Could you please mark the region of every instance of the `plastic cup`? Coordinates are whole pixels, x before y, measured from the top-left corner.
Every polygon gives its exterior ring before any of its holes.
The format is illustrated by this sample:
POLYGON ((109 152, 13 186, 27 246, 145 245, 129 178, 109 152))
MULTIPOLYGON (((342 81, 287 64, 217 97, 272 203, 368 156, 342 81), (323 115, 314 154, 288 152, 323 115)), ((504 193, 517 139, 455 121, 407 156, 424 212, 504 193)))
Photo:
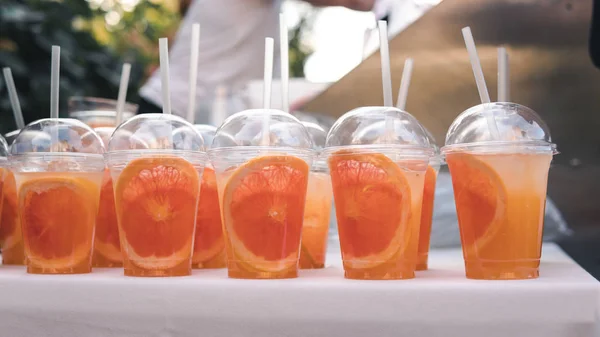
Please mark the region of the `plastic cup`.
POLYGON ((14 174, 18 199, 18 209, 22 231, 28 273, 43 274, 70 274, 90 272, 95 224, 99 201, 101 180, 104 168, 103 147, 102 142, 96 133, 83 123, 74 119, 43 119, 30 124, 21 131, 11 146, 10 166, 14 174))
POLYGON ((548 128, 539 116, 529 108, 513 103, 491 103, 470 108, 456 118, 446 135, 446 146, 441 149, 448 164, 452 178, 467 278, 476 279, 497 280, 538 278, 539 274, 544 214, 549 166, 557 147, 552 143, 548 128), (489 115, 493 116, 499 131, 500 139, 491 139, 486 119, 489 115))
POLYGON ((276 279, 297 277, 301 236, 309 174, 313 158, 312 141, 305 127, 294 117, 282 111, 264 109, 266 110, 246 110, 230 116, 217 131, 209 155, 215 170, 221 208, 227 253, 228 277, 254 279, 276 279), (268 137, 263 137, 262 129, 268 127, 268 137))
MULTIPOLYGON (((8 155, 8 146, 6 141, 4 137, 0 136, 0 214, 2 213, 4 204, 4 196, 5 182, 6 178, 10 172, 9 170, 8 155)), ((4 228, 0 227, 0 244, 3 244, 3 240, 2 240, 4 236, 1 230, 4 228)))
POLYGON ((440 166, 444 164, 444 163, 440 155, 440 151, 434 138, 429 131, 425 129, 434 152, 434 156, 430 158, 429 164, 425 174, 425 178, 421 216, 420 227, 418 251, 418 259, 416 269, 418 271, 428 270, 428 256, 430 245, 433 215, 436 184, 440 166))
MULTIPOLYGON (((98 212, 96 220, 96 229, 94 241, 94 251, 92 261, 93 267, 107 268, 114 267, 123 267, 123 261, 120 244, 119 233, 115 208, 113 185, 110 170, 106 167, 102 178, 100 199, 98 212)), ((105 147, 107 147, 110 139, 115 129, 114 127, 99 127, 94 130, 100 137, 105 147)))
POLYGON ((376 107, 365 107, 350 111, 338 119, 328 134, 325 151, 331 175, 343 264, 346 278, 372 280, 414 278, 417 258, 421 209, 425 175, 429 160, 433 153, 424 129, 412 115, 396 108, 376 107))
MULTIPOLYGON (((116 122, 116 117, 117 101, 109 99, 93 97, 70 97, 68 104, 69 117, 77 119, 93 128, 104 127, 117 127, 116 122)), ((136 104, 126 103, 123 110, 122 122, 128 120, 136 114, 138 107, 136 104)))
MULTIPOLYGON (((301 246, 299 264, 300 269, 319 269, 325 267, 330 217, 333 199, 331 183, 331 179, 329 174, 326 159, 322 156, 317 154, 310 171, 304 216, 301 246)), ((320 153, 324 147, 327 134, 324 129, 317 124, 308 122, 302 122, 311 136, 314 146, 315 152, 320 153)))
POLYGON ((133 117, 115 129, 108 146, 107 162, 112 178, 118 226, 125 276, 183 276, 191 274, 191 261, 195 230, 195 226, 201 179, 207 158, 204 148, 202 136, 196 131, 192 125, 180 117, 168 114, 144 114, 133 117))
MULTIPOLYGON (((207 161, 202 178, 202 184, 196 220, 196 230, 192 260, 192 267, 199 269, 226 268, 226 253, 220 209, 216 176, 213 166, 207 161)), ((211 125, 199 124, 194 126, 202 136, 206 144, 211 144, 216 132, 217 128, 211 125)), ((207 149, 211 146, 207 145, 207 149)))

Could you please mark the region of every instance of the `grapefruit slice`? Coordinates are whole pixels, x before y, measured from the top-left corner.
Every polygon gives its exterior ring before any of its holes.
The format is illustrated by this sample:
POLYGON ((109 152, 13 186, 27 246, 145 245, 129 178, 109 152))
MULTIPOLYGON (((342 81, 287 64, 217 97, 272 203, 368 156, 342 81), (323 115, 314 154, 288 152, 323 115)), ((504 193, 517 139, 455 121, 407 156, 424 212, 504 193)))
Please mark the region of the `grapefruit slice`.
POLYGON ((106 169, 103 178, 100 197, 99 209, 96 223, 95 246, 95 251, 108 260, 114 262, 122 262, 122 256, 120 247, 119 234, 115 208, 113 185, 109 170, 106 169))
POLYGON ((334 193, 340 241, 345 264, 354 269, 363 269, 377 267, 402 255, 409 245, 410 237, 407 224, 411 216, 411 193, 409 184, 403 172, 396 163, 384 155, 375 153, 361 154, 348 151, 339 151, 329 158, 329 163, 334 193))
POLYGON ((194 265, 211 260, 224 251, 225 245, 223 235, 223 231, 215 171, 210 167, 206 167, 204 170, 200 193, 196 223, 196 231, 194 245, 194 251, 192 261, 194 265))
POLYGON ((85 259, 90 257, 94 227, 97 209, 98 193, 98 188, 94 182, 81 178, 75 178, 64 176, 47 176, 27 180, 21 186, 19 192, 19 201, 21 208, 21 224, 29 260, 46 268, 70 268, 80 263, 85 259))
POLYGON ((5 177, 3 187, 4 194, 2 212, 0 220, 0 247, 4 250, 8 250, 16 246, 22 240, 22 236, 19 221, 18 223, 17 206, 17 199, 16 182, 13 172, 9 172, 5 177))
POLYGON ((191 257, 192 242, 200 184, 199 175, 193 165, 184 159, 176 157, 151 157, 132 160, 121 172, 115 188, 115 202, 123 247, 130 261, 143 269, 166 269, 174 267, 191 257))
POLYGON ((466 249, 480 249, 493 239, 505 220, 506 203, 507 203, 505 186, 496 171, 490 166, 473 155, 465 153, 452 153, 447 155, 447 162, 451 173, 458 218, 461 228, 462 241, 466 249))
POLYGON ((301 236, 309 168, 306 162, 294 156, 278 155, 266 155, 252 159, 234 171, 225 187, 223 202, 223 215, 226 229, 233 251, 243 268, 249 271, 277 272, 292 268, 297 264, 301 236))

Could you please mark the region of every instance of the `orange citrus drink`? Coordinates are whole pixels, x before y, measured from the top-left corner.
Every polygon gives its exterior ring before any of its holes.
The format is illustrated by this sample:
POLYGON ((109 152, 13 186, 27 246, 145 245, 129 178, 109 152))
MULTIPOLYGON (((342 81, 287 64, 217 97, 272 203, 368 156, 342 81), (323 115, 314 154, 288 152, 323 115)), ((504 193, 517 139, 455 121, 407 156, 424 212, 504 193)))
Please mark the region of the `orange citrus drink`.
POLYGON ((109 170, 105 168, 101 189, 99 208, 96 223, 96 228, 94 244, 93 267, 123 267, 123 262, 119 238, 119 233, 115 208, 113 185, 109 170))
POLYGON ((216 176, 213 167, 206 167, 203 173, 200 196, 198 204, 198 209, 196 219, 196 228, 192 261, 192 268, 226 268, 226 255, 219 201, 216 176))
POLYGON ((233 278, 264 279, 289 278, 297 277, 299 253, 309 172, 309 164, 294 155, 259 155, 237 167, 221 172, 217 175, 227 253, 228 276, 233 278))
POLYGON ((102 173, 60 172, 54 172, 26 173, 22 172, 15 174, 18 191, 18 207, 22 230, 28 273, 55 274, 87 273, 91 271, 91 264, 93 241, 96 217, 98 209, 102 173))
POLYGON ((425 180, 423 194, 423 198, 421 214, 419 239, 418 252, 418 257, 416 270, 428 270, 428 254, 430 246, 431 233, 434 205, 435 189, 439 165, 431 165, 430 163, 425 174, 425 180))
POLYGON ((549 165, 552 158, 552 153, 499 153, 481 154, 456 151, 445 154, 452 178, 467 278, 478 279, 525 279, 538 277, 541 252, 542 233, 549 165))
POLYGON ((302 238, 299 263, 300 269, 309 269, 324 268, 326 252, 332 200, 332 194, 331 179, 328 173, 320 172, 311 172, 309 176, 302 232, 302 238))
POLYGON ((182 157, 166 156, 146 157, 133 159, 117 174, 113 171, 115 206, 122 250, 125 276, 179 276, 191 274, 191 261, 198 200, 200 189, 200 174, 194 165, 182 157))
POLYGON ((355 279, 401 279, 414 278, 417 258, 418 239, 426 161, 394 161, 384 154, 342 150, 329 155, 329 164, 336 210, 342 257, 346 278, 355 279))
POLYGON ((25 261, 24 248, 22 236, 21 224, 19 220, 18 211, 17 188, 14 174, 6 169, 4 183, 4 199, 0 217, 0 246, 2 250, 2 264, 7 265, 24 265, 25 261))

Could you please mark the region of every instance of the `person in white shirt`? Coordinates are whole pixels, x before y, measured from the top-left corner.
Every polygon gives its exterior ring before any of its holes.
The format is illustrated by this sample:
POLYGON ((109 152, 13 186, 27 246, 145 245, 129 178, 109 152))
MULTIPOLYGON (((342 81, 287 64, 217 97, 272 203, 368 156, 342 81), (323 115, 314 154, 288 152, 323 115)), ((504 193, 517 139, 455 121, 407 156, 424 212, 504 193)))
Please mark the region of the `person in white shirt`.
MULTIPOLYGON (((198 102, 205 93, 205 89, 222 85, 230 87, 241 87, 251 80, 261 78, 263 74, 264 37, 278 37, 278 19, 282 0, 192 0, 170 50, 171 91, 172 109, 175 114, 184 115, 187 109, 187 101, 191 31, 192 24, 201 23, 201 32, 197 88, 198 102)), ((162 101, 161 94, 160 72, 158 68, 140 90, 141 100, 138 113, 161 112, 162 101)), ((354 10, 367 11, 371 10, 376 0, 304 0, 314 6, 343 6, 354 10)), ((279 54, 275 52, 275 77, 278 71, 279 54)), ((279 41, 276 39, 275 51, 279 50, 278 46, 279 41)))

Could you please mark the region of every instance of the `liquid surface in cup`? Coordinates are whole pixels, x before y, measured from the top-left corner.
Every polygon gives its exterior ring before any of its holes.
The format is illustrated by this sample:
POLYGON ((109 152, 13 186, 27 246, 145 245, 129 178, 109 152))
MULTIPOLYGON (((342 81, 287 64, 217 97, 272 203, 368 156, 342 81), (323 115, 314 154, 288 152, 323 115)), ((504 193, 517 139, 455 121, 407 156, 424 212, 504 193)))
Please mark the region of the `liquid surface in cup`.
POLYGON ((25 265, 24 247, 23 242, 21 224, 19 220, 18 213, 17 189, 14 174, 10 171, 6 170, 5 175, 3 192, 4 190, 3 206, 1 207, 0 226, 0 247, 2 250, 2 264, 7 265, 25 265))
POLYGON ((18 186, 19 210, 26 256, 28 273, 58 274, 87 273, 91 271, 92 244, 95 222, 98 209, 102 173, 59 172, 17 173, 16 178, 18 186))
POLYGON ((473 154, 461 152, 453 152, 445 155, 451 173, 454 191, 467 277, 477 279, 521 279, 538 277, 548 172, 552 154, 542 154, 511 153, 503 154, 473 154))
POLYGON ((178 276, 191 274, 191 266, 192 246, 200 184, 200 175, 195 167, 185 159, 173 156, 138 158, 129 162, 118 176, 113 173, 116 212, 118 220, 126 276, 178 276))
POLYGON ((311 172, 309 176, 303 224, 299 266, 302 269, 311 269, 324 268, 327 246, 327 241, 331 209, 332 193, 331 180, 329 174, 320 172, 311 172))
POLYGON ((425 170, 426 164, 409 162, 397 163, 381 153, 354 153, 350 151, 338 151, 330 156, 329 161, 336 211, 342 256, 346 278, 361 279, 398 279, 413 278, 416 265, 419 228, 425 170))
POLYGON ((116 214, 112 179, 109 170, 105 168, 101 189, 99 208, 96 223, 96 228, 94 245, 93 264, 94 267, 122 267, 123 262, 119 238, 119 233, 116 214))
POLYGON ((194 246, 194 250, 192 258, 192 264, 193 268, 226 268, 226 254, 225 245, 217 185, 216 175, 213 167, 205 167, 203 174, 201 188, 196 219, 196 228, 194 246))
POLYGON ((298 262, 309 170, 308 164, 300 158, 289 155, 264 155, 252 159, 238 167, 218 175, 227 250, 229 276, 235 278, 291 278, 297 276, 298 262))
POLYGON ((435 191, 438 170, 432 166, 428 166, 425 176, 425 180, 423 194, 423 201, 422 205, 420 227, 418 251, 418 258, 416 270, 428 270, 428 254, 430 246, 431 231, 433 215, 435 191))

